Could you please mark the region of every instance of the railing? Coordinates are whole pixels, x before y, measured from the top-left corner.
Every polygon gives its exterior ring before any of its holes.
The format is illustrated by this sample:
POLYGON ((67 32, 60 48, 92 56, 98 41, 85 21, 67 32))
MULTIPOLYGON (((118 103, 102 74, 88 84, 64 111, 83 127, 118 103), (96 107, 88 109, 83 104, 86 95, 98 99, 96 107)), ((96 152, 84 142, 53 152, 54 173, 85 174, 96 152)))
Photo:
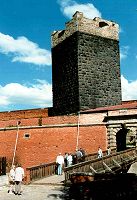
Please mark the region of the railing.
POLYGON ((29 182, 45 177, 46 177, 56 174, 56 163, 54 162, 51 163, 43 164, 36 166, 30 167, 26 169, 27 171, 27 180, 25 181, 29 182))
MULTIPOLYGON (((85 161, 92 160, 97 158, 97 152, 95 153, 85 155, 85 161)), ((116 153, 116 149, 115 148, 111 150, 111 154, 114 153, 116 153)), ((106 156, 107 155, 107 151, 103 151, 103 156, 106 156)))
POLYGON ((78 172, 92 172, 101 173, 105 171, 107 166, 111 169, 110 170, 113 168, 115 168, 115 170, 118 170, 124 162, 126 162, 130 165, 136 161, 137 159, 136 149, 135 148, 133 149, 134 148, 127 150, 115 153, 111 153, 111 155, 107 156, 103 156, 103 158, 98 159, 98 158, 91 160, 90 160, 73 165, 64 169, 65 175, 65 182, 66 182, 70 179, 71 175, 72 174, 78 172))
MULTIPOLYGON (((55 162, 51 162, 51 163, 42 164, 37 166, 30 167, 25 170, 27 170, 26 183, 29 183, 35 180, 39 180, 38 179, 50 176, 56 174, 57 169, 56 164, 55 162)), ((97 153, 95 153, 91 154, 85 155, 85 157, 84 161, 92 160, 96 158, 97 157, 97 153)), ((105 155, 108 153, 105 151, 103 151, 103 155, 105 155)), ((115 152, 115 149, 112 151, 115 152)))
POLYGON ((6 175, 6 157, 0 157, 0 175, 6 175))
MULTIPOLYGON (((52 163, 47 163, 31 167, 29 167, 25 170, 27 170, 26 175, 26 183, 30 183, 31 182, 39 179, 42 178, 50 176, 56 174, 57 168, 56 163, 54 162, 50 162, 52 163)), ((92 153, 94 154, 89 154, 85 155, 84 161, 93 160, 97 157, 97 153, 92 153)), ((107 155, 107 151, 103 151, 103 155, 107 155)), ((115 152, 116 151, 115 149, 111 152, 115 152)), ((80 163, 82 163, 81 161, 80 163)))
MULTIPOLYGON (((38 179, 50 176, 56 174, 57 168, 56 163, 54 162, 50 162, 52 163, 47 163, 31 167, 29 167, 25 170, 27 170, 26 175, 26 183, 29 183, 35 180, 39 180, 38 179)), ((85 155, 84 162, 89 160, 93 160, 97 157, 97 153, 92 153, 94 154, 89 154, 85 155)), ((107 155, 107 151, 103 151, 103 155, 107 155)), ((113 152, 117 151, 115 150, 115 149, 111 151, 113 152)), ((79 162, 82 163, 82 162, 83 161, 79 162)))
MULTIPOLYGON (((27 168, 26 171, 27 169, 27 173, 26 182, 28 183, 38 179, 50 176, 56 174, 57 168, 56 163, 54 162, 50 162, 52 163, 47 163, 31 167, 27 168)), ((97 153, 93 153, 95 154, 89 154, 85 156, 85 160, 90 160, 95 158, 96 156, 97 158, 97 153)), ((106 153, 105 151, 104 153, 106 153)))

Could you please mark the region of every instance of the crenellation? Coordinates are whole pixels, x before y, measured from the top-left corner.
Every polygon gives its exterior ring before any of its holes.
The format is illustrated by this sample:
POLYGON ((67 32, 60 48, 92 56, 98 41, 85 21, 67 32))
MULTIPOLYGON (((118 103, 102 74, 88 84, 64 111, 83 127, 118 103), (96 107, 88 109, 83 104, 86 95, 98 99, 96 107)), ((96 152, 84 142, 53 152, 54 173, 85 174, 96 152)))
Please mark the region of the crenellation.
POLYGON ((53 47, 60 43, 68 37, 72 35, 74 32, 78 31, 91 34, 98 36, 99 36, 112 39, 115 40, 119 40, 119 28, 118 24, 117 24, 112 21, 105 20, 98 17, 96 17, 93 19, 88 19, 83 16, 83 13, 79 12, 76 12, 73 16, 72 20, 66 23, 66 28, 65 30, 55 31, 52 34, 52 47, 53 47))

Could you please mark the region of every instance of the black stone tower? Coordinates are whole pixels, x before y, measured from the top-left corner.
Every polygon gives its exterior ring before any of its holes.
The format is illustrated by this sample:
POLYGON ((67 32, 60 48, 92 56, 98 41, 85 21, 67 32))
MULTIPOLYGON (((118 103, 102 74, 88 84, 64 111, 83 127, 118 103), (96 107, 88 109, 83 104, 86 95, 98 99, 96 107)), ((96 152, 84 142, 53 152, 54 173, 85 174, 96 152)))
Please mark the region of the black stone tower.
POLYGON ((81 12, 76 12, 73 16, 72 20, 66 23, 66 30, 58 31, 54 31, 52 35, 52 67, 53 101, 53 113, 57 115, 61 115, 66 114, 75 113, 81 110, 85 110, 92 109, 99 107, 104 107, 114 105, 121 104, 121 90, 120 67, 119 42, 118 35, 118 24, 111 21, 107 21, 99 18, 94 18, 93 20, 85 18, 81 12))

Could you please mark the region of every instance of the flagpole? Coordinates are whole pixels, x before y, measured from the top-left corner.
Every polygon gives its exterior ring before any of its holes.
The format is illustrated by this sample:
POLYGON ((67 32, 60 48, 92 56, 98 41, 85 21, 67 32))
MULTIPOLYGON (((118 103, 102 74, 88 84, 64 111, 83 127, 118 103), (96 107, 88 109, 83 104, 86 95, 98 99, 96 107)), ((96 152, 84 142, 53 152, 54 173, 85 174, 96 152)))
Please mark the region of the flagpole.
POLYGON ((80 123, 80 110, 78 113, 78 119, 77 132, 77 139, 76 146, 76 150, 78 150, 79 143, 79 139, 80 129, 79 131, 80 123))
POLYGON ((13 155, 12 166, 14 165, 15 157, 16 153, 17 145, 19 134, 19 124, 22 122, 18 121, 17 124, 17 130, 15 144, 14 151, 13 155))

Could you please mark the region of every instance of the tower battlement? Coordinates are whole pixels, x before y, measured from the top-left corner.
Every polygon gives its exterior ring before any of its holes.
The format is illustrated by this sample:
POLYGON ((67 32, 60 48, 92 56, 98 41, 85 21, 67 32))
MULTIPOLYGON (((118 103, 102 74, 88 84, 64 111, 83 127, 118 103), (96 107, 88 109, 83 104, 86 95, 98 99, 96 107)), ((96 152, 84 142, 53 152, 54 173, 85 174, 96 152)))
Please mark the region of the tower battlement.
POLYGON ((119 40, 119 25, 114 22, 106 20, 96 17, 93 19, 89 19, 84 17, 82 12, 78 12, 78 10, 73 16, 72 20, 66 23, 66 29, 64 30, 58 31, 54 31, 52 34, 52 48, 60 43, 75 32, 78 31, 85 33, 92 34, 98 36, 115 40, 119 40))

